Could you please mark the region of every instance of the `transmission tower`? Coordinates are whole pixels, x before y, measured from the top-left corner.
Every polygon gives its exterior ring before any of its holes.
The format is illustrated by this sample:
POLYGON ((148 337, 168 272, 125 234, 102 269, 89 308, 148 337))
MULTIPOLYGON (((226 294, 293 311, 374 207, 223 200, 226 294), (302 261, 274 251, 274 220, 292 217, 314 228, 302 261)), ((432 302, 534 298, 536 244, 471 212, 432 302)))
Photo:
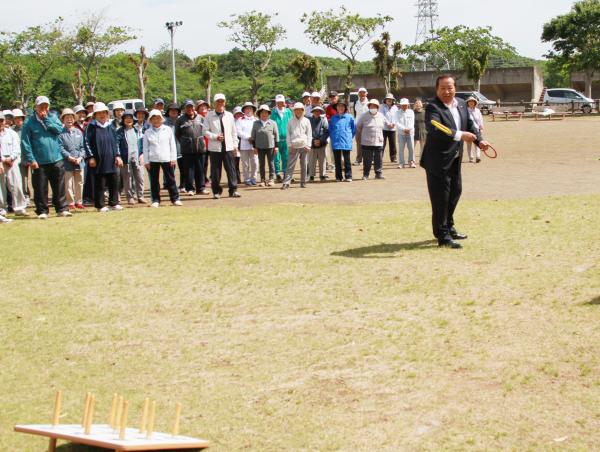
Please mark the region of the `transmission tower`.
POLYGON ((438 0, 418 0, 416 5, 418 9, 417 14, 417 27, 415 40, 415 44, 419 44, 434 36, 435 34, 435 30, 439 28, 439 19, 438 0))

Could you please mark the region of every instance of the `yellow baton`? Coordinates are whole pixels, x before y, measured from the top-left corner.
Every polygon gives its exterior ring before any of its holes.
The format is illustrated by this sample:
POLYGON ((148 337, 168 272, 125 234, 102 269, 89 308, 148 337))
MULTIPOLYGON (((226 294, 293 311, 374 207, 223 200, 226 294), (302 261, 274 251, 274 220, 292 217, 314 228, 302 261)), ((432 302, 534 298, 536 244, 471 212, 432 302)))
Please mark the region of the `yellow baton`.
POLYGON ((439 122, 435 120, 432 120, 431 123, 432 125, 443 133, 449 136, 452 136, 453 134, 451 129, 445 126, 439 122))

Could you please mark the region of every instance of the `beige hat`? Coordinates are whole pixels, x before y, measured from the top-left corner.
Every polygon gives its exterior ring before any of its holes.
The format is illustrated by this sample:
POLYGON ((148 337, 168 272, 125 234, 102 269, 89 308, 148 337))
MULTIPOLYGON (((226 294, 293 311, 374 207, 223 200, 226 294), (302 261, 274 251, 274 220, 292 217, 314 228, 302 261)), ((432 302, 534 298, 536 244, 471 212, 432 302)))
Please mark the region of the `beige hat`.
POLYGON ((15 118, 19 117, 24 118, 25 116, 22 110, 20 109, 13 109, 12 113, 15 118))
POLYGON ((216 102, 221 100, 225 101, 226 99, 225 95, 221 93, 217 93, 219 94, 215 94, 214 99, 215 104, 216 102))
POLYGON ((393 94, 391 93, 387 93, 384 99, 384 100, 391 99, 391 100, 395 100, 395 98, 393 94))
POLYGON ((466 100, 466 102, 467 104, 472 101, 475 102, 475 106, 479 105, 478 104, 478 100, 475 97, 471 96, 466 100))
POLYGON ((66 108, 62 110, 60 118, 61 118, 61 120, 65 117, 63 116, 70 115, 75 116, 75 112, 70 108, 66 108))
POLYGON ((293 107, 293 110, 305 110, 305 108, 304 104, 300 103, 301 102, 296 102, 293 107))
POLYGON ((268 105, 264 104, 262 106, 261 104, 257 111, 257 114, 260 114, 261 111, 266 111, 270 113, 271 111, 270 107, 268 105))
POLYGON ((149 120, 153 117, 157 116, 163 119, 163 116, 160 110, 156 109, 154 109, 150 111, 148 118, 149 120))
POLYGON ((104 111, 109 112, 109 110, 107 106, 102 102, 96 102, 94 105, 93 113, 96 114, 96 113, 104 111))
POLYGON ((372 105, 374 105, 378 107, 379 109, 380 104, 378 100, 376 99, 370 99, 369 101, 368 99, 367 105, 368 107, 372 105))
POLYGON ((410 106, 410 103, 408 99, 406 98, 402 98, 399 103, 400 106, 405 105, 410 106))

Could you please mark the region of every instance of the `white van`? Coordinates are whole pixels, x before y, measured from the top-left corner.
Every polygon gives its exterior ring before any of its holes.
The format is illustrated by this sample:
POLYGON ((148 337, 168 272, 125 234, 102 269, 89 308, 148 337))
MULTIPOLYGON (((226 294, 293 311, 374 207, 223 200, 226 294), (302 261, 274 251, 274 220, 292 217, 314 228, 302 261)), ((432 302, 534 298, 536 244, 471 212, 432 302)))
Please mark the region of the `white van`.
POLYGON ((132 110, 134 111, 139 108, 143 108, 145 107, 144 102, 140 99, 127 99, 123 100, 116 100, 109 102, 107 106, 112 113, 113 107, 113 105, 118 102, 120 102, 124 104, 126 110, 132 110))
POLYGON ((582 93, 570 88, 552 88, 546 90, 544 97, 544 103, 553 104, 569 104, 574 103, 576 109, 581 109, 582 113, 588 114, 592 111, 594 104, 594 100, 586 97, 582 93))

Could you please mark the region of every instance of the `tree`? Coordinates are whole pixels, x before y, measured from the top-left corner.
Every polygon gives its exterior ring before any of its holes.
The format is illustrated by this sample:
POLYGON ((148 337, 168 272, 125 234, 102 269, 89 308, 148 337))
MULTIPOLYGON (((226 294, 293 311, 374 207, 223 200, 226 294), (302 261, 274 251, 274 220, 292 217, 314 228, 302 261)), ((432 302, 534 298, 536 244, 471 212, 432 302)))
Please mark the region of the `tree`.
POLYGON ((211 101, 212 93, 211 95, 213 81, 218 69, 218 65, 217 62, 212 60, 211 56, 205 57, 207 58, 201 57, 196 58, 192 71, 193 72, 199 75, 199 81, 205 90, 206 96, 207 101, 211 101))
POLYGON ((244 57, 245 71, 251 80, 251 94, 252 102, 256 105, 259 90, 264 83, 261 79, 270 64, 274 47, 280 40, 284 39, 286 33, 284 28, 280 25, 271 23, 272 16, 254 10, 242 14, 232 15, 230 21, 223 21, 218 24, 221 27, 232 31, 229 40, 245 51, 244 57))
POLYGON ((53 22, 38 26, 32 26, 18 33, 6 32, 0 33, 0 57, 2 61, 1 67, 5 73, 3 77, 9 84, 12 98, 10 103, 26 108, 30 100, 47 88, 46 84, 53 70, 61 63, 63 28, 63 20, 60 16, 53 22))
POLYGON ((136 38, 128 27, 114 26, 106 26, 104 12, 96 14, 90 14, 88 18, 78 24, 71 35, 67 37, 65 48, 69 60, 76 64, 82 72, 84 83, 89 96, 94 98, 102 62, 122 44, 136 38))
POLYGON ((381 78, 384 83, 386 93, 390 93, 394 89, 398 88, 398 80, 401 75, 399 66, 401 62, 402 43, 398 41, 391 43, 391 36, 387 31, 381 34, 381 39, 377 40, 372 43, 372 47, 376 54, 373 60, 375 67, 375 73, 381 78))
POLYGON ((346 92, 350 93, 352 86, 352 77, 355 72, 358 54, 361 50, 373 37, 377 30, 393 19, 392 17, 379 14, 374 17, 363 17, 357 14, 350 14, 345 7, 341 6, 339 10, 315 11, 309 14, 304 13, 300 21, 306 25, 305 33, 313 44, 322 45, 336 52, 346 59, 346 92))
POLYGON ((136 69, 136 72, 139 98, 141 99, 145 105, 145 95, 146 91, 147 75, 148 59, 146 55, 145 48, 144 46, 141 46, 139 56, 129 55, 129 60, 133 65, 136 69))
POLYGON ((71 87, 76 101, 78 105, 83 104, 83 100, 85 97, 86 89, 81 77, 81 72, 79 68, 75 73, 75 81, 71 83, 71 87))
POLYGON ((289 65, 289 67, 292 71, 296 80, 304 87, 302 88, 311 92, 315 91, 320 78, 321 70, 319 60, 306 54, 302 54, 294 58, 289 65))
POLYGON ((555 60, 560 65, 568 65, 573 70, 583 71, 585 78, 585 96, 591 97, 591 87, 593 74, 600 70, 600 0, 582 0, 574 4, 570 12, 556 17, 544 25, 541 38, 543 42, 552 42, 552 50, 546 56, 555 60))

